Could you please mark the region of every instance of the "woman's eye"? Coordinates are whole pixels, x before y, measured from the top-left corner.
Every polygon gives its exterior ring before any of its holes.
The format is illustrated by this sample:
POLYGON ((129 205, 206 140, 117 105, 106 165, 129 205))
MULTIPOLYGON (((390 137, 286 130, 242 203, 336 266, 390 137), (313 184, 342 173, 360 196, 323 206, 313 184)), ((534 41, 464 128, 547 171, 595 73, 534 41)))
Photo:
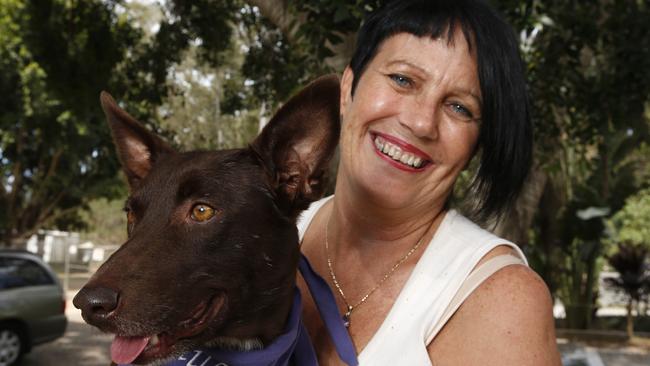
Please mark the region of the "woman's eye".
POLYGON ((449 106, 454 113, 458 115, 461 119, 469 121, 474 119, 474 117, 472 113, 466 108, 461 104, 451 102, 453 103, 449 103, 449 106))
POLYGON ((216 214, 215 210, 211 207, 207 205, 203 204, 197 204, 192 208, 191 217, 194 220, 200 222, 204 222, 212 218, 216 214))
POLYGON ((406 88, 411 87, 413 83, 411 79, 403 75, 399 74, 388 74, 389 78, 398 86, 402 88, 406 88))

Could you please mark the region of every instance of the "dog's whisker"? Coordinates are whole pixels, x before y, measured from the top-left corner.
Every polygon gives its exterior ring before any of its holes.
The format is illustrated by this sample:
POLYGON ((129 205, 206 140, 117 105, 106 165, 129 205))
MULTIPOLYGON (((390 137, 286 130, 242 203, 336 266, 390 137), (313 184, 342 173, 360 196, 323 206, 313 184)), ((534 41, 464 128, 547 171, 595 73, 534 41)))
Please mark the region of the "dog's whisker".
POLYGON ((202 271, 198 272, 194 272, 189 278, 190 282, 197 282, 215 280, 217 279, 217 276, 213 273, 202 271))
POLYGON ((161 315, 164 317, 169 317, 170 313, 176 313, 177 311, 175 308, 169 305, 161 304, 155 304, 153 309, 156 311, 160 310, 162 313, 161 315))
POLYGON ((117 334, 138 336, 153 333, 152 326, 141 321, 130 319, 123 317, 119 316, 115 318, 115 323, 117 326, 117 334))

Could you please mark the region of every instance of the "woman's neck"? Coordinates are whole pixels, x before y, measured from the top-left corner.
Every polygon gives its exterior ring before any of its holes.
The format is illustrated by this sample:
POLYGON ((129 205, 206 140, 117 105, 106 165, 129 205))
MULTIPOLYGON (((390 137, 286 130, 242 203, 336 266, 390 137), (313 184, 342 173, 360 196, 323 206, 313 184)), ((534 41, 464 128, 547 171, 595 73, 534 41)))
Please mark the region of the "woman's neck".
POLYGON ((329 234, 329 240, 336 243, 336 253, 340 250, 346 251, 350 249, 363 250, 375 250, 379 247, 391 247, 412 246, 422 237, 431 237, 444 217, 444 202, 437 205, 416 203, 410 206, 398 207, 385 207, 377 197, 372 197, 362 192, 355 192, 347 185, 343 183, 337 183, 336 192, 331 208, 325 213, 328 217, 326 223, 329 234))

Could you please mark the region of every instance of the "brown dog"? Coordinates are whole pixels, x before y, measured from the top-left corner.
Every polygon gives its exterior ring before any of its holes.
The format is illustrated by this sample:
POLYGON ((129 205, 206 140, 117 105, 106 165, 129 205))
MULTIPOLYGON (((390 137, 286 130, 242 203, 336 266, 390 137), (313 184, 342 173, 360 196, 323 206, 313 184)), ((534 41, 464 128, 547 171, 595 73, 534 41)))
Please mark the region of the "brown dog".
POLYGON ((265 346, 281 333, 292 304, 299 250, 295 221, 299 213, 322 195, 324 187, 324 173, 338 141, 339 129, 339 81, 334 75, 318 79, 283 106, 249 147, 235 150, 177 152, 118 107, 108 94, 102 93, 101 99, 130 189, 130 194, 125 207, 128 219, 128 240, 99 269, 74 299, 74 305, 82 310, 84 321, 116 336, 110 351, 114 362, 121 363, 158 363, 202 346, 223 346, 244 349, 265 346))

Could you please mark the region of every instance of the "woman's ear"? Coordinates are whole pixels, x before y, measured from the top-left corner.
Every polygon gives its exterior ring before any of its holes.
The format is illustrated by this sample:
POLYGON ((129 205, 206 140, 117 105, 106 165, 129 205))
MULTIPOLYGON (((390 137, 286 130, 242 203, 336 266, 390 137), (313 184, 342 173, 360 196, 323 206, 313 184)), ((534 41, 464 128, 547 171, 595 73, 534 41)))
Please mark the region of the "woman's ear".
POLYGON ((345 115, 347 109, 352 100, 352 84, 354 76, 352 69, 348 65, 345 69, 342 76, 340 84, 340 114, 345 115))

